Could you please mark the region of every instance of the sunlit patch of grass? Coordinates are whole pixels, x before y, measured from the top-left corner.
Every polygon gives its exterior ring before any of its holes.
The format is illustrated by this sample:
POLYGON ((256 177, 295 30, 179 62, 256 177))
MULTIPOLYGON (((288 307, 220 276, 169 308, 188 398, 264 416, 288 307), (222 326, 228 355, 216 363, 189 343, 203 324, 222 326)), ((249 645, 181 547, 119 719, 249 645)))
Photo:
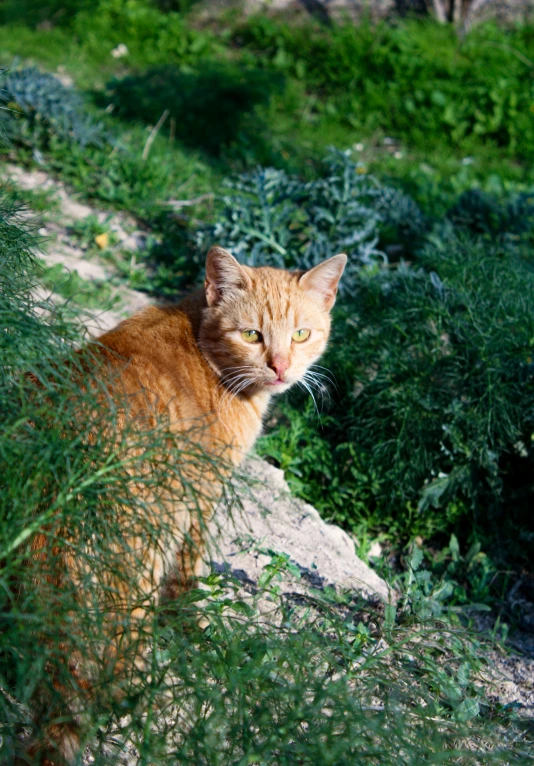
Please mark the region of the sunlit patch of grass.
POLYGON ((41 279, 42 283, 46 288, 66 301, 71 302, 82 308, 97 309, 102 311, 111 309, 119 304, 121 300, 115 289, 107 281, 83 279, 76 271, 68 271, 60 264, 48 267, 44 266, 41 279))

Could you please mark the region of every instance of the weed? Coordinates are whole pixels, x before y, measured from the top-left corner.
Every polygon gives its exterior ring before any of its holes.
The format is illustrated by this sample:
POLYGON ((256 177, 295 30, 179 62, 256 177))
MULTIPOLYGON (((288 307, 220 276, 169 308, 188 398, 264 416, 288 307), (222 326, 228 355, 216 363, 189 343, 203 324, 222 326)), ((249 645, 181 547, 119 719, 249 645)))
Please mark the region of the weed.
POLYGON ((112 287, 106 282, 95 280, 88 281, 79 276, 76 271, 70 272, 66 271, 60 263, 50 267, 43 267, 41 279, 43 285, 48 289, 68 301, 73 301, 76 306, 91 309, 108 310, 120 302, 119 296, 115 294, 112 287))

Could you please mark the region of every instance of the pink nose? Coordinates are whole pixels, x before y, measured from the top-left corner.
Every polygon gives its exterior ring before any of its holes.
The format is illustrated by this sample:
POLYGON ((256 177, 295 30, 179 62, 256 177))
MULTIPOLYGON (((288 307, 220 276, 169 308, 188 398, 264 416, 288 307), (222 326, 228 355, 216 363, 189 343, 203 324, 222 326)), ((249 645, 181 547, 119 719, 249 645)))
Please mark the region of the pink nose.
POLYGON ((278 355, 274 355, 271 360, 269 367, 276 373, 278 378, 282 379, 289 366, 289 361, 285 358, 278 355))

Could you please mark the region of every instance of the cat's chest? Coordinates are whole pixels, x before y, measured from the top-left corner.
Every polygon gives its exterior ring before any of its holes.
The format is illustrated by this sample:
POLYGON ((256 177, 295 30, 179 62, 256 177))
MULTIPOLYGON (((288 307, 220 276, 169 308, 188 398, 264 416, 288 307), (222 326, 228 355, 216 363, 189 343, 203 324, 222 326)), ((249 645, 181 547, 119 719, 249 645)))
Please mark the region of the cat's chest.
POLYGON ((209 453, 215 455, 224 455, 235 465, 239 465, 247 454, 253 447, 262 430, 262 422, 267 410, 269 396, 262 392, 252 397, 235 396, 207 376, 199 376, 195 379, 187 381, 182 377, 181 384, 175 387, 166 384, 165 376, 158 376, 158 384, 157 399, 168 412, 174 429, 189 432, 189 437, 196 441, 209 453))
POLYGON ((262 422, 267 410, 270 395, 262 390, 250 396, 235 395, 221 384, 220 378, 201 355, 192 343, 189 349, 172 350, 165 349, 166 353, 151 357, 149 361, 144 357, 141 363, 134 364, 138 371, 142 389, 153 392, 157 408, 168 412, 174 430, 188 431, 190 436, 212 455, 224 452, 234 465, 239 465, 254 445, 262 430, 262 422))
POLYGON ((239 465, 253 447, 262 430, 263 419, 267 410, 269 397, 263 394, 248 398, 234 398, 230 403, 224 395, 218 399, 213 426, 213 430, 217 440, 227 445, 231 451, 231 459, 234 464, 239 465))

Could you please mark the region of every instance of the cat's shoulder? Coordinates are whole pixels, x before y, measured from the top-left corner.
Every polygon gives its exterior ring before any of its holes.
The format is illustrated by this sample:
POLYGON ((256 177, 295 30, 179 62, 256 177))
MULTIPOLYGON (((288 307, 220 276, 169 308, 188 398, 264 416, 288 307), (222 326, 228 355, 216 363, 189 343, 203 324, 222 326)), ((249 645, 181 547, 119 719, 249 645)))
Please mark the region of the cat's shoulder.
POLYGON ((178 304, 160 306, 156 305, 150 306, 129 318, 124 320, 114 328, 101 335, 97 340, 100 345, 114 350, 126 357, 139 354, 148 355, 152 352, 165 346, 175 346, 190 347, 196 345, 196 339, 202 308, 202 304, 197 295, 194 294, 178 304))

